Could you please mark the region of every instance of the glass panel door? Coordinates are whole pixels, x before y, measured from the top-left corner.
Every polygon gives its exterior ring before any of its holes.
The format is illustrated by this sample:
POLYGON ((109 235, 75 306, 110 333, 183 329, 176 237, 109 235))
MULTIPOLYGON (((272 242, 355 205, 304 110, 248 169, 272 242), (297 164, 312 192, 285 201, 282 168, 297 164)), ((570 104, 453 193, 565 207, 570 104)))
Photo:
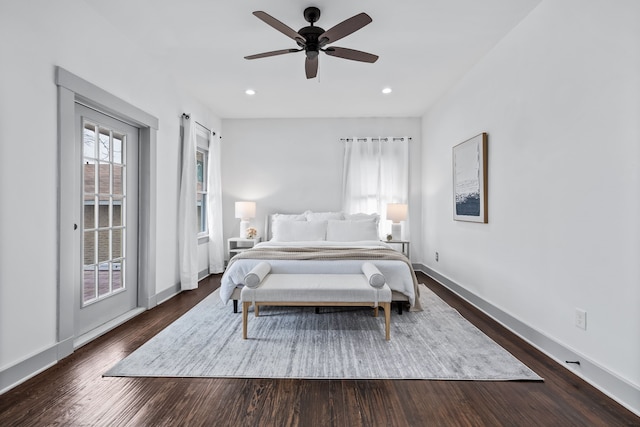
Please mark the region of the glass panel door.
POLYGON ((138 307, 138 279, 137 275, 138 255, 138 129, 121 121, 81 105, 76 105, 77 141, 78 205, 80 221, 79 234, 76 244, 78 259, 76 270, 76 302, 74 317, 75 336, 79 337, 138 307))

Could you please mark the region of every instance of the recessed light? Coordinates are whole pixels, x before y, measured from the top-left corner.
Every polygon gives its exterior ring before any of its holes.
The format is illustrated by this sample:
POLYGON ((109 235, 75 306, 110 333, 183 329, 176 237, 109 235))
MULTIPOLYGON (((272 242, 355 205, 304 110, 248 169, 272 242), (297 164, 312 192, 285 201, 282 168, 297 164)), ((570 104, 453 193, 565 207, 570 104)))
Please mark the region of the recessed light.
POLYGON ((245 94, 249 95, 252 96, 250 95, 255 95, 255 90, 251 89, 247 89, 245 92, 245 94))
POLYGON ((388 94, 392 92, 392 89, 390 87, 386 87, 382 89, 382 93, 384 94, 388 94))

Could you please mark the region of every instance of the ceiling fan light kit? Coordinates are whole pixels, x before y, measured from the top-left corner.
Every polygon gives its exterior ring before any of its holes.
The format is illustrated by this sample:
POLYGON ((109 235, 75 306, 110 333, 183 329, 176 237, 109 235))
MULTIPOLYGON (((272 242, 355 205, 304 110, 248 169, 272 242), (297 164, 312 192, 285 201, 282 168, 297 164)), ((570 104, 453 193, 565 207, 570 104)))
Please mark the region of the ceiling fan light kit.
POLYGON ((328 45, 351 34, 372 22, 371 17, 365 13, 358 14, 334 26, 326 31, 322 28, 313 25, 320 19, 320 10, 316 7, 309 7, 304 10, 303 15, 305 19, 310 25, 302 28, 297 32, 280 21, 263 11, 256 11, 252 13, 267 24, 295 41, 300 49, 284 49, 247 56, 244 58, 249 60, 304 51, 306 56, 305 63, 305 72, 308 80, 317 76, 319 52, 323 52, 330 56, 362 62, 373 63, 378 59, 377 55, 357 50, 328 45))

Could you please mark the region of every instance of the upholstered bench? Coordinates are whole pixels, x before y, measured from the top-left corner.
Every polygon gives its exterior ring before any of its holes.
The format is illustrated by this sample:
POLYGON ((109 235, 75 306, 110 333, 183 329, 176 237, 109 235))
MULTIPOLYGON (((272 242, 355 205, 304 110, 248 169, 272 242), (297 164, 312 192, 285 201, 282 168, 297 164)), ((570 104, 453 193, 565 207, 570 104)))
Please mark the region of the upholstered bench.
POLYGON ((363 263, 363 274, 269 274, 269 265, 265 262, 257 266, 245 278, 245 284, 241 292, 243 324, 243 339, 247 338, 248 309, 253 304, 255 317, 259 316, 259 306, 370 306, 374 308, 374 316, 378 315, 378 307, 382 306, 385 313, 385 339, 390 340, 390 307, 392 294, 383 277, 372 263, 363 263))
MULTIPOLYGON (((403 315, 403 306, 409 306, 409 298, 404 294, 398 291, 392 289, 392 302, 391 300, 392 306, 395 302, 397 305, 397 311, 399 315, 403 315)), ((238 314, 238 302, 241 298, 241 287, 235 287, 230 298, 233 304, 233 312, 238 314)))

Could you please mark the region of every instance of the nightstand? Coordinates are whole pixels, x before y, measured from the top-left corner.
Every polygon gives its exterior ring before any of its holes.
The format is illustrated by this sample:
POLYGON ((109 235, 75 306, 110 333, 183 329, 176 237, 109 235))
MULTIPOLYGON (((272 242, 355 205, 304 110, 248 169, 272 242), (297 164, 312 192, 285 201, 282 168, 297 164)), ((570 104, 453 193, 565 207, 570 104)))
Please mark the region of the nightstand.
POLYGON ((246 250, 252 248, 261 241, 261 237, 251 238, 246 238, 234 237, 228 239, 227 243, 228 247, 228 255, 230 259, 237 254, 246 250))
POLYGON ((410 241, 404 240, 392 240, 388 241, 383 241, 393 246, 398 245, 400 246, 401 250, 402 253, 408 258, 410 258, 410 241))

